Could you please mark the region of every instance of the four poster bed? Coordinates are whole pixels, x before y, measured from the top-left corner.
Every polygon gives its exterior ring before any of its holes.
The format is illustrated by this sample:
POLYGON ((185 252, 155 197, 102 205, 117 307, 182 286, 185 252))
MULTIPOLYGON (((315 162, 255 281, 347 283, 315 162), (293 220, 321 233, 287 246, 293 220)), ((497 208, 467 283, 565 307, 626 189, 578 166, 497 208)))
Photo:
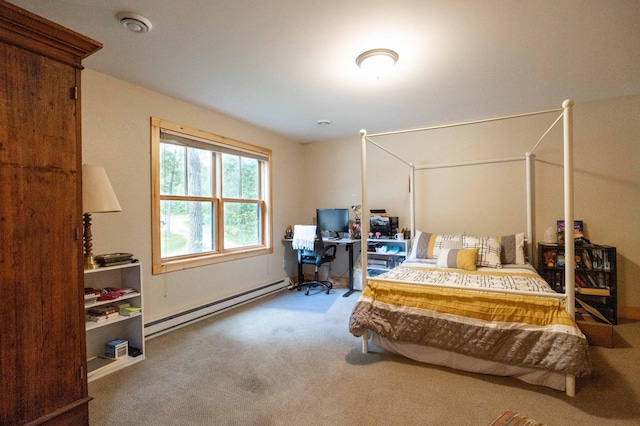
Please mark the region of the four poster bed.
MULTIPOLYGON (((409 167, 410 191, 410 227, 413 238, 411 250, 403 264, 381 275, 370 277, 363 273, 363 291, 352 312, 349 325, 351 334, 362 338, 363 351, 367 352, 370 339, 374 345, 419 361, 473 372, 516 377, 526 382, 565 391, 570 396, 575 396, 575 377, 590 375, 592 368, 587 340, 574 322, 574 245, 565 246, 565 294, 556 293, 550 287, 525 260, 524 250, 533 254, 533 184, 532 171, 533 151, 555 125, 562 119, 564 128, 564 223, 573 223, 572 100, 565 100, 563 108, 449 125, 368 135, 362 129, 362 235, 368 235, 369 223, 366 188, 367 184, 366 151, 367 143, 371 143, 402 161, 409 167), (479 237, 467 235, 444 235, 417 231, 415 227, 415 170, 514 161, 522 161, 526 163, 527 197, 527 233, 492 237, 479 237), (417 166, 401 159, 375 142, 375 137, 431 130, 548 113, 562 112, 525 157, 475 161, 443 165, 417 166)), ((573 241, 573 229, 569 225, 565 229, 565 241, 573 241)), ((362 270, 367 272, 367 257, 362 256, 362 270)))

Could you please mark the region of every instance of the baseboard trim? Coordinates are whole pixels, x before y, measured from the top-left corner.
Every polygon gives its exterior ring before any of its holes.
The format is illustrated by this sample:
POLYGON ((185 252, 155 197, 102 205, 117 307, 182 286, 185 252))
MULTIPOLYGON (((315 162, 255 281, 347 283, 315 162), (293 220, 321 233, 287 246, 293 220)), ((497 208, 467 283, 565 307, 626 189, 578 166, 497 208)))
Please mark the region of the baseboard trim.
POLYGON ((145 339, 149 339, 185 326, 223 312, 266 296, 284 290, 288 284, 288 279, 284 279, 244 292, 200 306, 144 324, 145 339))
POLYGON ((640 307, 622 306, 618 306, 618 317, 621 318, 635 320, 640 320, 640 307))

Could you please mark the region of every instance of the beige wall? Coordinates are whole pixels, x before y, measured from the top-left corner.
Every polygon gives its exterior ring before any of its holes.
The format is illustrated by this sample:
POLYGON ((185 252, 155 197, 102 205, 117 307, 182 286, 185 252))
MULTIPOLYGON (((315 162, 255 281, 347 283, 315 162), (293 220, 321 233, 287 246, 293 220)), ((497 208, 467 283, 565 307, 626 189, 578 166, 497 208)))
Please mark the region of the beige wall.
POLYGON ((296 222, 302 182, 295 177, 301 175, 302 145, 256 127, 159 94, 91 70, 86 68, 82 76, 83 163, 104 166, 123 209, 121 213, 93 214, 93 253, 130 252, 143 263, 144 319, 147 322, 282 279, 286 275, 283 267, 284 247, 280 240, 287 225, 296 222), (150 121, 152 116, 273 149, 273 174, 274 250, 273 254, 153 276, 151 271, 150 121))
MULTIPOLYGON (((145 323, 280 279, 294 272, 291 254, 280 240, 287 225, 298 223, 313 223, 316 207, 347 207, 360 203, 360 139, 356 129, 352 138, 302 145, 259 128, 87 69, 83 73, 83 162, 105 166, 123 208, 123 213, 93 214, 94 253, 130 251, 144 264, 145 323), (160 275, 151 276, 150 179, 150 120, 153 116, 270 148, 273 153, 274 254, 160 275)), ((587 237, 596 243, 615 245, 618 249, 620 313, 629 317, 640 317, 640 222, 637 217, 640 204, 640 169, 637 164, 640 153, 640 95, 586 103, 577 103, 575 107, 575 217, 585 221, 587 237)), ((524 166, 520 162, 500 165, 479 166, 419 172, 417 228, 437 232, 463 232, 487 235, 525 230, 524 166)), ((404 160, 418 165, 501 157, 521 156, 532 148, 557 115, 549 115, 482 125, 392 138, 380 142, 404 160)), ((554 129, 536 151, 536 237, 541 240, 546 228, 562 217, 562 186, 560 130, 554 129)), ((368 146, 368 197, 370 207, 386 208, 390 214, 400 216, 401 226, 409 225, 407 167, 398 160, 368 146)), ((334 268, 338 275, 346 275, 344 255, 334 268)))
MULTIPOLYGON (((615 245, 618 250, 619 305, 623 316, 640 318, 640 222, 637 217, 640 206, 640 95, 594 102, 576 103, 574 111, 575 218, 585 221, 586 235, 593 243, 615 245)), ((526 231, 525 171, 523 162, 451 168, 417 172, 417 229, 436 232, 459 232, 486 235, 526 231)), ((538 140, 560 113, 552 113, 547 115, 444 130, 379 139, 380 143, 406 161, 417 165, 520 156, 532 150, 538 140)), ((356 131, 353 138, 305 145, 304 149, 309 171, 315 182, 304 203, 304 218, 312 218, 317 206, 346 207, 360 202, 360 139, 356 131)), ((558 127, 553 129, 536 150, 536 239, 542 241, 546 227, 555 227, 555 221, 563 217, 562 156, 562 129, 558 127)), ((399 216, 401 226, 409 226, 408 166, 369 144, 367 157, 368 171, 368 203, 371 208, 386 208, 391 215, 399 216)))

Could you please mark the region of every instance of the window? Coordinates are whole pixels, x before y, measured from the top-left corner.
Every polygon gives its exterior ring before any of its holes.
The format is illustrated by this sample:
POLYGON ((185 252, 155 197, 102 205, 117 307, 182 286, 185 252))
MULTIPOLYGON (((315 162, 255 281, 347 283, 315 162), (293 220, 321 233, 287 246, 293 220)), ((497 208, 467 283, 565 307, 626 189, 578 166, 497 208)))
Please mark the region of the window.
POLYGON ((153 270, 154 274, 263 254, 272 253, 270 168, 271 150, 202 131, 192 129, 152 117, 152 208, 153 270))

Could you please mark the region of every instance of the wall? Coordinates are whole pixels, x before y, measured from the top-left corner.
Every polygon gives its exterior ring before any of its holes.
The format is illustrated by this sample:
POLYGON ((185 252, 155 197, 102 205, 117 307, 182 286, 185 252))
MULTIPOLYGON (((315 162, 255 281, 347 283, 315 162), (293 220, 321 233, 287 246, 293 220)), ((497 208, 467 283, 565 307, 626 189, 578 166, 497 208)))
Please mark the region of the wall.
POLYGON ((286 276, 283 265, 285 247, 280 241, 287 225, 297 222, 298 212, 294 207, 299 204, 298 198, 302 190, 302 181, 291 177, 301 175, 302 145, 262 129, 159 94, 94 71, 86 68, 82 76, 83 163, 104 166, 123 209, 121 213, 93 214, 93 254, 113 252, 131 252, 143 263, 144 313, 145 323, 281 279, 286 276), (274 250, 272 254, 158 275, 151 275, 151 243, 150 118, 153 116, 272 149, 274 250))
MULTIPOLYGON (((640 204, 640 169, 637 165, 640 154, 640 95, 592 102, 576 103, 574 110, 574 148, 575 218, 585 222, 586 235, 593 243, 615 245, 618 250, 618 269, 620 315, 630 318, 640 318, 640 222, 637 217, 640 204)), ((435 232, 463 232, 482 235, 501 234, 526 230, 525 170, 523 161, 496 165, 483 165, 416 172, 417 229, 435 232)), ((520 156, 532 150, 540 138, 558 116, 559 112, 545 115, 430 132, 408 134, 376 140, 403 160, 417 165, 520 156)), ((304 147, 311 174, 317 177, 314 190, 308 192, 304 212, 305 218, 313 217, 313 209, 318 206, 337 207, 349 206, 360 202, 360 139, 357 133, 352 138, 311 144, 304 147)), ((542 242, 546 227, 555 227, 555 221, 563 217, 562 127, 555 127, 535 150, 536 222, 535 236, 542 242)), ((401 226, 409 226, 408 167, 399 160, 368 144, 367 153, 367 195, 369 208, 386 208, 391 215, 400 217, 401 226)))

